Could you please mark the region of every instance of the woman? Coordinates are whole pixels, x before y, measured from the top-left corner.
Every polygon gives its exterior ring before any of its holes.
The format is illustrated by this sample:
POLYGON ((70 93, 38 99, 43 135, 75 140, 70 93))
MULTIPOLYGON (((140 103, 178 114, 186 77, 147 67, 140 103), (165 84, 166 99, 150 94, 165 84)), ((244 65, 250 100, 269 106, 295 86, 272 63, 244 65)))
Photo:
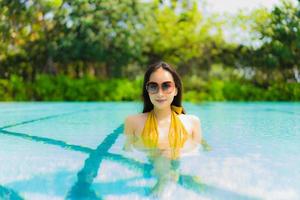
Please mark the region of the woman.
POLYGON ((160 62, 150 66, 146 72, 144 77, 143 90, 143 100, 144 104, 143 113, 130 116, 125 119, 125 132, 126 138, 125 149, 129 149, 133 146, 138 149, 146 151, 154 167, 153 172, 158 178, 158 182, 153 190, 161 190, 161 186, 171 179, 177 181, 178 179, 178 173, 175 173, 179 163, 177 161, 182 153, 190 151, 198 147, 202 140, 200 121, 198 117, 191 115, 187 115, 182 107, 182 84, 179 75, 166 62, 160 62))
POLYGON ((184 110, 181 105, 182 99, 182 84, 179 75, 166 62, 160 62, 150 66, 146 72, 144 77, 143 90, 143 98, 144 104, 143 113, 126 117, 125 123, 125 134, 127 137, 125 148, 130 148, 130 144, 139 148, 157 150, 163 155, 174 160, 175 159, 179 158, 181 152, 190 150, 197 146, 201 141, 202 136, 201 131, 200 121, 198 117, 193 115, 186 115, 184 110))

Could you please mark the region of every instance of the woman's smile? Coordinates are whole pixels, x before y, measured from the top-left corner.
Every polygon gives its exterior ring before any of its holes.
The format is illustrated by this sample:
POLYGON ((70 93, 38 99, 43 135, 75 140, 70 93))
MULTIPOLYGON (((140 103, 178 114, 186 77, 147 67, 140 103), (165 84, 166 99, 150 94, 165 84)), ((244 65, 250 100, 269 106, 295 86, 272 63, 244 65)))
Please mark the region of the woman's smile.
POLYGON ((159 103, 163 103, 168 100, 166 99, 157 99, 155 100, 159 103))

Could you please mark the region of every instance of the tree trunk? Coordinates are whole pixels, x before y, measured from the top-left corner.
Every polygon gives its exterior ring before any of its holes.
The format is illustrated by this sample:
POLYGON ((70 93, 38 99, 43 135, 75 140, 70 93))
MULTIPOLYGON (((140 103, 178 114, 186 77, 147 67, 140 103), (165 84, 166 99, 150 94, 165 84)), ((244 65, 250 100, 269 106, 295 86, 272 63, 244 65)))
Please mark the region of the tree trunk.
POLYGON ((55 75, 57 74, 57 70, 55 66, 54 65, 53 58, 50 56, 48 56, 46 63, 46 65, 44 67, 44 72, 48 74, 55 75))
POLYGON ((300 83, 300 75, 298 67, 295 65, 293 69, 294 76, 297 83, 300 83))

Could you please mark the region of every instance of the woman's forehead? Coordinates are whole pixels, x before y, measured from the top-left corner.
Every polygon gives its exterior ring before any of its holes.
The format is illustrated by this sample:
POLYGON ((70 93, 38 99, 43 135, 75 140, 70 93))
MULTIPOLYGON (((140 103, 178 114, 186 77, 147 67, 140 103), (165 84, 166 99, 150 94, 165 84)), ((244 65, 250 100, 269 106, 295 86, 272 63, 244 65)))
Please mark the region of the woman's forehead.
POLYGON ((164 68, 160 68, 158 69, 151 74, 149 80, 151 82, 157 82, 159 83, 169 81, 174 82, 172 75, 169 71, 162 69, 164 68))

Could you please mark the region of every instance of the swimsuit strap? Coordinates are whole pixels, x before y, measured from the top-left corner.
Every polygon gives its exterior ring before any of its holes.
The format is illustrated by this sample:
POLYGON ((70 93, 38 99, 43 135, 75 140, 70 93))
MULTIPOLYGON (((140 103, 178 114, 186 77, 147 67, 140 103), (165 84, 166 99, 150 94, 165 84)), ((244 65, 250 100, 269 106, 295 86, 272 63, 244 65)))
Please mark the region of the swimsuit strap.
POLYGON ((174 112, 178 114, 178 115, 183 113, 183 107, 180 107, 172 105, 171 108, 174 112))
MULTIPOLYGON (((183 146, 188 137, 188 134, 185 128, 180 120, 177 115, 181 114, 183 112, 183 108, 181 107, 173 106, 172 104, 171 109, 172 109, 171 116, 171 122, 169 131, 168 136, 169 144, 171 148, 172 154, 172 158, 176 159, 179 155, 179 151, 183 146)), ((158 141, 159 135, 158 130, 158 126, 156 118, 153 109, 150 113, 149 111, 145 125, 142 134, 141 133, 142 140, 146 148, 157 148, 158 141)))

